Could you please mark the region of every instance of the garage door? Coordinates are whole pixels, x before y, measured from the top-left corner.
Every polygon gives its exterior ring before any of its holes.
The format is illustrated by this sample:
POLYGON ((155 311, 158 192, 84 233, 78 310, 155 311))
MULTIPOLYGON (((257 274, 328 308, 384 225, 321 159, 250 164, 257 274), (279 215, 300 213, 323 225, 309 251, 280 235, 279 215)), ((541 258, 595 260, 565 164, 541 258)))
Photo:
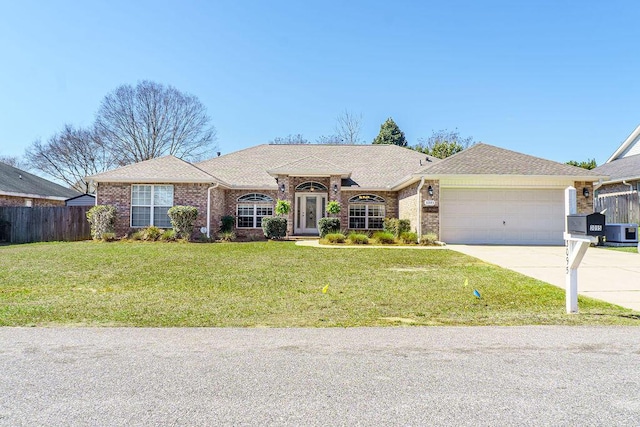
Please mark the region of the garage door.
POLYGON ((563 236, 564 226, 564 190, 532 190, 464 189, 451 189, 443 188, 440 197, 440 215, 441 239, 447 243, 488 244, 556 245, 564 244, 563 236))

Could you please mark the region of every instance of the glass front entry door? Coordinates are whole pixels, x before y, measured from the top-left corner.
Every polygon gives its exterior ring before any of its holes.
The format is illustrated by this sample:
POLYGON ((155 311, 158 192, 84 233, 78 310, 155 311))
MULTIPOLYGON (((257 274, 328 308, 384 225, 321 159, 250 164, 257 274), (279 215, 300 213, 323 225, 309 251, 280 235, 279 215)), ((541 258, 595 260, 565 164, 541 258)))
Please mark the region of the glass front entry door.
POLYGON ((310 193, 312 194, 296 193, 295 220, 295 234, 318 234, 318 219, 325 217, 327 194, 310 193))

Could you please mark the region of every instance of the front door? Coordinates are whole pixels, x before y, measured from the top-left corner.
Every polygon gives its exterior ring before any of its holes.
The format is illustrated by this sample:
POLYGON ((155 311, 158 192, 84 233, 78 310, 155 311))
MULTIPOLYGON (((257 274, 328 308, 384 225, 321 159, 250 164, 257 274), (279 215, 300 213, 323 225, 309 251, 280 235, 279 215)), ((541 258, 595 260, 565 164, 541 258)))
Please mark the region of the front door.
POLYGON ((296 196, 295 219, 295 234, 311 234, 315 235, 319 234, 318 227, 318 220, 325 216, 327 194, 309 193, 297 193, 296 196))

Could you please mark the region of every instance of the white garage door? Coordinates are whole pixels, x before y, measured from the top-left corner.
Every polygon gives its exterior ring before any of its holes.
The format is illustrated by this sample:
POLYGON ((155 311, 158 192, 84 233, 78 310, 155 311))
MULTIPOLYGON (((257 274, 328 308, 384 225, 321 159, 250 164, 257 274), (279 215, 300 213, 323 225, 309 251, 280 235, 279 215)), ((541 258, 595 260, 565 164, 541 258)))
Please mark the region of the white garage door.
POLYGON ((545 245, 564 245, 563 237, 564 225, 564 190, 547 190, 451 189, 443 188, 440 197, 440 212, 441 240, 448 243, 545 245))

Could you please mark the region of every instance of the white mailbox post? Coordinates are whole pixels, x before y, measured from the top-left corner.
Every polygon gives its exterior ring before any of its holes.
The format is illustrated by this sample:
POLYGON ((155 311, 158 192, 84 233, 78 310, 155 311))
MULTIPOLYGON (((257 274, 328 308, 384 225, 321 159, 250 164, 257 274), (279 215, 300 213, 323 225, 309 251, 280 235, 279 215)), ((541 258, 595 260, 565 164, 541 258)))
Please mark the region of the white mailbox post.
POLYGON ((565 230, 564 237, 566 244, 566 307, 567 313, 578 313, 578 300, 577 296, 578 284, 578 268, 590 244, 597 242, 597 237, 581 234, 570 233, 567 218, 570 215, 575 215, 577 211, 576 189, 573 187, 568 187, 565 191, 565 230))

